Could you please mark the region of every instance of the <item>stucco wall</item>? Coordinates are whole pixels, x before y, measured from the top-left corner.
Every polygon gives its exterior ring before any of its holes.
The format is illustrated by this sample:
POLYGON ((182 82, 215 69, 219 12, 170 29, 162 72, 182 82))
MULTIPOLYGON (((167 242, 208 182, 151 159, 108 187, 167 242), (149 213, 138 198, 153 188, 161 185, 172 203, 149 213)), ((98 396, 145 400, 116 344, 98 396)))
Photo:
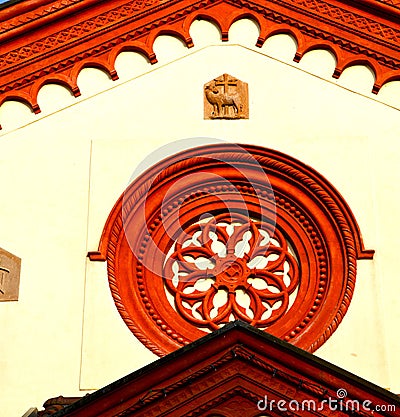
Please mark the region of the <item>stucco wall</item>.
POLYGON ((0 170, 2 202, 0 208, 1 246, 23 258, 19 302, 0 303, 0 323, 2 334, 0 387, 2 412, 8 417, 21 416, 30 406, 40 406, 48 397, 83 395, 89 390, 98 388, 156 359, 131 334, 118 315, 109 292, 105 264, 88 262, 86 252, 96 250, 104 223, 114 203, 126 186, 139 163, 162 145, 169 145, 167 151, 158 151, 156 158, 178 149, 175 141, 187 138, 215 138, 233 142, 257 144, 279 150, 303 161, 323 174, 344 196, 357 218, 367 248, 376 250, 375 261, 360 261, 356 290, 350 309, 338 330, 315 354, 395 392, 400 392, 397 327, 400 317, 397 296, 400 287, 396 272, 399 225, 395 218, 400 210, 398 157, 400 153, 398 138, 400 130, 398 83, 384 86, 378 96, 372 95, 373 75, 366 67, 349 67, 338 81, 331 78, 335 65, 333 57, 326 51, 310 51, 298 65, 292 61, 296 47, 289 36, 279 35, 269 39, 262 49, 254 47, 259 29, 250 21, 239 21, 231 27, 229 43, 220 44, 218 30, 209 23, 197 20, 190 29, 196 47, 188 50, 176 39, 164 36, 156 39, 155 50, 159 63, 152 66, 136 53, 124 53, 116 60, 120 81, 113 82, 97 69, 84 69, 77 80, 83 96, 75 100, 62 86, 46 85, 38 95, 42 113, 35 116, 21 103, 7 102, 0 109, 0 170), (250 120, 203 120, 202 85, 223 73, 229 73, 249 84, 250 120))

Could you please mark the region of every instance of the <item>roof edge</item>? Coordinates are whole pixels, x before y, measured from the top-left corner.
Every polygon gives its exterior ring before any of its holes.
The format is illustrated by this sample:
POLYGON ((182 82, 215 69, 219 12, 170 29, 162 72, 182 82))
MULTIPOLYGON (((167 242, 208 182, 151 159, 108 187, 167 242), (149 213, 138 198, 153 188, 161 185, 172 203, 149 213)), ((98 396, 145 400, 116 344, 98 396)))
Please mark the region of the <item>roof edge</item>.
MULTIPOLYGON (((373 392, 381 398, 400 407, 400 398, 396 395, 358 376, 309 353, 278 338, 260 330, 240 320, 236 320, 227 324, 223 327, 197 340, 186 346, 179 349, 100 389, 91 394, 88 394, 84 397, 54 414, 54 417, 61 417, 66 416, 75 411, 98 400, 102 397, 130 383, 136 379, 140 378, 162 367, 183 357, 192 351, 203 348, 219 339, 223 340, 237 331, 245 335, 264 343, 262 346, 263 350, 267 345, 276 347, 283 352, 302 361, 313 365, 321 371, 340 377, 368 392, 373 392)), ((264 357, 269 355, 264 349, 264 357)), ((238 336, 238 341, 243 340, 238 336)))

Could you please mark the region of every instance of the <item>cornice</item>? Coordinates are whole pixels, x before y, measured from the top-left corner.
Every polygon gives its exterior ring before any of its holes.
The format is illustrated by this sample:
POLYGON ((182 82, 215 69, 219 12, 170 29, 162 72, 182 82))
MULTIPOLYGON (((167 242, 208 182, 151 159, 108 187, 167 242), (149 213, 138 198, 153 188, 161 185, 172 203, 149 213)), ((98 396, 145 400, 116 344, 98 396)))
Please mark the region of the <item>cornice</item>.
POLYGON ((17 29, 22 27, 24 31, 29 27, 32 28, 37 21, 42 21, 49 16, 53 17, 57 14, 66 9, 79 3, 82 5, 84 0, 66 0, 54 2, 50 0, 42 1, 44 0, 39 0, 39 1, 19 3, 12 7, 0 11, 0 16, 1 22, 0 29, 1 39, 4 40, 5 38, 4 34, 14 31, 12 36, 15 35, 17 29))
POLYGON ((354 0, 354 4, 357 4, 361 6, 369 8, 376 11, 380 11, 384 13, 388 13, 390 15, 399 13, 396 11, 400 10, 400 1, 398 0, 354 0))
POLYGON ((319 405, 318 409, 303 409, 292 412, 273 406, 268 411, 268 415, 293 417, 298 416, 334 416, 341 415, 363 416, 394 416, 399 414, 386 408, 390 404, 398 407, 399 399, 393 394, 312 355, 241 322, 232 322, 197 341, 128 375, 58 411, 53 417, 120 417, 137 416, 156 417, 163 415, 190 417, 209 415, 228 415, 232 417, 247 415, 261 415, 257 406, 262 398, 277 404, 280 399, 287 403, 294 399, 300 404, 310 404, 310 400, 319 405), (327 408, 328 401, 335 400, 332 404, 338 404, 338 386, 345 392, 349 404, 363 404, 367 398, 370 406, 379 405, 389 411, 364 411, 357 407, 340 411, 327 408))
POLYGON ((400 7, 400 1, 394 0, 377 0, 381 3, 386 4, 392 7, 398 7, 396 8, 400 7))
POLYGON ((259 23, 260 33, 256 46, 261 47, 269 36, 279 33, 289 33, 296 39, 298 46, 294 59, 297 63, 306 52, 315 49, 328 49, 336 56, 337 64, 333 77, 338 78, 346 67, 357 64, 368 65, 374 72, 376 77, 373 92, 377 93, 384 83, 400 78, 400 2, 387 0, 270 0, 136 0, 132 1, 58 0, 30 0, 14 5, 0 11, 0 40, 1 44, 0 65, 0 104, 9 98, 27 102, 36 113, 41 112, 36 97, 42 85, 50 82, 64 85, 76 96, 81 95, 76 81, 80 70, 89 65, 105 70, 113 80, 119 78, 114 66, 116 57, 121 51, 128 50, 140 52, 153 64, 158 61, 153 49, 154 39, 162 33, 177 36, 189 47, 194 46, 188 30, 196 18, 209 19, 220 28, 222 41, 227 41, 229 28, 238 19, 248 17, 259 23))

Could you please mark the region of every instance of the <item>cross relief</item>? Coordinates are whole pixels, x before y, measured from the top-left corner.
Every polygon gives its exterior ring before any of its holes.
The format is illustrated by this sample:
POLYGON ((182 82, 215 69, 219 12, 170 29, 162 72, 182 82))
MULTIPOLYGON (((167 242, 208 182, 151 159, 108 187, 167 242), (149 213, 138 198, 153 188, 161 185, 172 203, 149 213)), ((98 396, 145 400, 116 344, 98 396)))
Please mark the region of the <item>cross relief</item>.
POLYGON ((238 86, 238 80, 229 76, 228 74, 223 74, 223 76, 218 79, 215 79, 215 86, 223 86, 224 94, 227 94, 229 89, 229 86, 236 87, 238 86))
POLYGON ((236 78, 226 73, 209 82, 204 85, 204 119, 249 119, 249 110, 248 87, 247 83, 243 82, 236 78))

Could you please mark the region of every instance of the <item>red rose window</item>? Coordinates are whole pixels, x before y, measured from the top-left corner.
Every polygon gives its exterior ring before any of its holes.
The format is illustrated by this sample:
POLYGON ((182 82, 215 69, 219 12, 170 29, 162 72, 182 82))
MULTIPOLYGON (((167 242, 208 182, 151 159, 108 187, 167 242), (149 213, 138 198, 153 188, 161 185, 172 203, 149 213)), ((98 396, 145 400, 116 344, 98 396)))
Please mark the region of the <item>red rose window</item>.
POLYGON ((264 148, 223 143, 191 149, 165 159, 141 175, 130 185, 111 211, 103 232, 98 252, 89 253, 91 260, 107 260, 109 284, 116 306, 127 326, 141 342, 158 355, 163 355, 185 345, 233 320, 241 320, 309 351, 314 351, 326 341, 339 325, 349 306, 355 285, 357 259, 373 257, 373 251, 364 250, 358 226, 347 204, 331 184, 311 168, 286 155, 264 148))
POLYGON ((240 214, 236 214, 232 217, 221 214, 193 224, 179 236, 168 256, 164 268, 165 286, 172 306, 194 326, 206 329, 218 329, 220 325, 235 319, 240 319, 260 328, 265 328, 279 319, 290 307, 297 293, 299 282, 299 267, 285 237, 278 231, 240 214))

